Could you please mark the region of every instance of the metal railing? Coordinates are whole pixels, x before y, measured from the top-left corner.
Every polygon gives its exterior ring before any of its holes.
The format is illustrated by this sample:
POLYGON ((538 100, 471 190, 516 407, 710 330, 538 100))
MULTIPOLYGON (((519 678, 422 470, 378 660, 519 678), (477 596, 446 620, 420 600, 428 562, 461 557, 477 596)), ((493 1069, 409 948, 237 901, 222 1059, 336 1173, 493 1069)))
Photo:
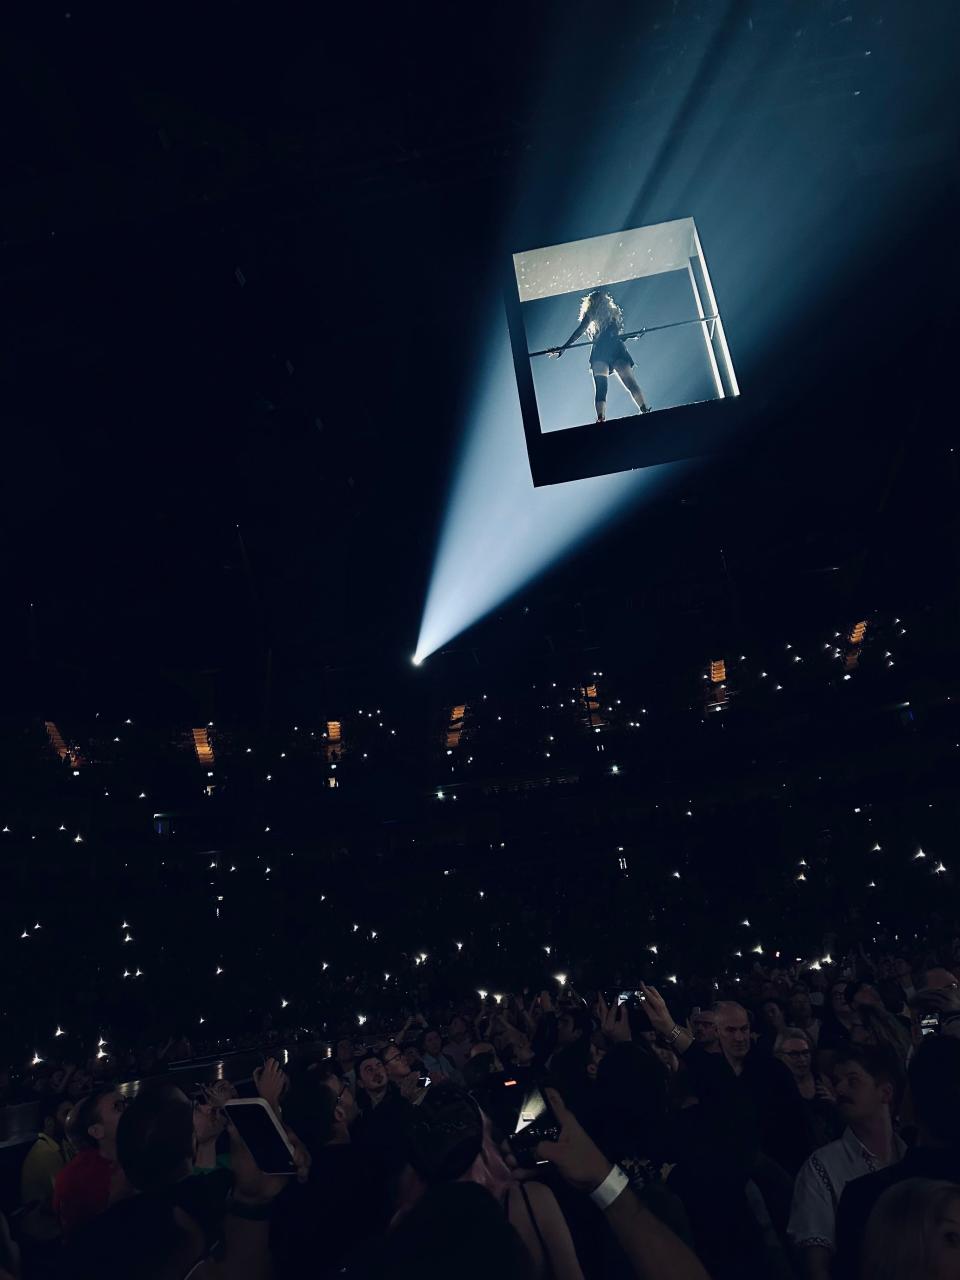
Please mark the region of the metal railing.
MULTIPOLYGON (((642 338, 645 334, 694 324, 698 325, 712 323, 720 319, 718 315, 710 315, 654 326, 646 326, 638 330, 618 335, 623 342, 642 338)), ((594 345, 592 339, 575 343, 565 347, 555 347, 529 353, 530 358, 555 355, 559 350, 571 350, 594 345)), ((713 336, 712 329, 710 334, 711 340, 713 336)))

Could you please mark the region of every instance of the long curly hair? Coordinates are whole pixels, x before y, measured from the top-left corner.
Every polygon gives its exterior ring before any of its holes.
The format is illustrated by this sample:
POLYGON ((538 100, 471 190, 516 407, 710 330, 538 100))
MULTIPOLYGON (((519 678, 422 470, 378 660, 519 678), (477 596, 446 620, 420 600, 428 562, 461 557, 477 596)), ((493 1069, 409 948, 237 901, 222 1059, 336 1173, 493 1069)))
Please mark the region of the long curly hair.
POLYGON ((579 315, 579 321, 590 320, 585 334, 592 340, 605 328, 613 327, 617 333, 622 333, 624 326, 623 312, 609 293, 601 289, 596 289, 582 298, 579 315))

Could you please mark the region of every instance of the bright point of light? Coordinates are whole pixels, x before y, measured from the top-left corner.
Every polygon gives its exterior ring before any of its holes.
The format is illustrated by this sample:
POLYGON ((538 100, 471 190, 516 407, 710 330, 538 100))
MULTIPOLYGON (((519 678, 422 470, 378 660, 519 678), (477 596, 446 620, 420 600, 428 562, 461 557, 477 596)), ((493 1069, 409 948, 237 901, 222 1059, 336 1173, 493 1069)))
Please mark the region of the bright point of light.
POLYGON ((414 654, 411 659, 412 665, 416 666, 420 666, 423 661, 423 657, 418 656, 414 654))
POLYGON ((67 1033, 58 1025, 55 1031, 54 1036, 56 1038, 61 1037, 67 1033))
POLYGON ((360 1026, 364 1025, 367 1020, 366 1015, 362 1013, 357 1013, 357 1021, 360 1026))
POLYGON ((36 1050, 31 1061, 31 1066, 36 1066, 40 1064, 43 1060, 36 1050))
POLYGON ((494 326, 496 334, 454 479, 431 576, 413 661, 415 666, 539 577, 575 546, 617 517, 635 498, 651 493, 667 469, 632 471, 533 488, 505 319, 499 304, 494 326))
POLYGON ((487 991, 482 989, 478 989, 477 994, 480 996, 481 1000, 486 1000, 488 993, 487 991))
POLYGON ((555 980, 557 981, 560 986, 565 986, 567 981, 567 975, 564 973, 559 973, 554 975, 555 980))

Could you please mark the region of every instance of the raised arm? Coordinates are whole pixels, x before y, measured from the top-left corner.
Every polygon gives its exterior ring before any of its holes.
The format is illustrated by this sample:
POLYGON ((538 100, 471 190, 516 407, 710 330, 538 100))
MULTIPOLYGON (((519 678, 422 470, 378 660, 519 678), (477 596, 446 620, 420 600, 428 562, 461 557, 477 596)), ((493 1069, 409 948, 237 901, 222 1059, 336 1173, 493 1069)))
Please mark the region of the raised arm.
POLYGON ((644 1008, 652 1027, 669 1041, 672 1049, 680 1055, 686 1053, 694 1042, 692 1035, 686 1028, 676 1023, 665 1001, 657 989, 641 982, 640 986, 645 997, 644 1008))
POLYGON ((637 1277, 641 1280, 709 1280, 708 1274, 695 1254, 664 1224, 640 1203, 626 1184, 626 1177, 603 1155, 566 1107, 557 1091, 548 1088, 547 1095, 561 1126, 558 1142, 541 1142, 537 1148, 537 1157, 551 1162, 571 1186, 588 1193, 598 1192, 601 1210, 637 1277))

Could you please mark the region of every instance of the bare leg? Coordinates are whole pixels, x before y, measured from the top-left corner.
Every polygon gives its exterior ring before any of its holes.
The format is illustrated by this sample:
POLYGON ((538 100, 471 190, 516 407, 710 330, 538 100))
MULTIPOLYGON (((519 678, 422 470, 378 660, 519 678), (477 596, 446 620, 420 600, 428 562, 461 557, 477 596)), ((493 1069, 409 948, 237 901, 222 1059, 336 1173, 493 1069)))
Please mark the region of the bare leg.
POLYGON ((632 366, 624 365, 618 365, 615 370, 622 384, 631 396, 641 412, 647 412, 648 408, 642 391, 633 372, 632 366))
POLYGON ((598 422, 604 422, 606 417, 606 402, 609 371, 609 365, 596 360, 591 366, 595 384, 595 405, 598 422))

